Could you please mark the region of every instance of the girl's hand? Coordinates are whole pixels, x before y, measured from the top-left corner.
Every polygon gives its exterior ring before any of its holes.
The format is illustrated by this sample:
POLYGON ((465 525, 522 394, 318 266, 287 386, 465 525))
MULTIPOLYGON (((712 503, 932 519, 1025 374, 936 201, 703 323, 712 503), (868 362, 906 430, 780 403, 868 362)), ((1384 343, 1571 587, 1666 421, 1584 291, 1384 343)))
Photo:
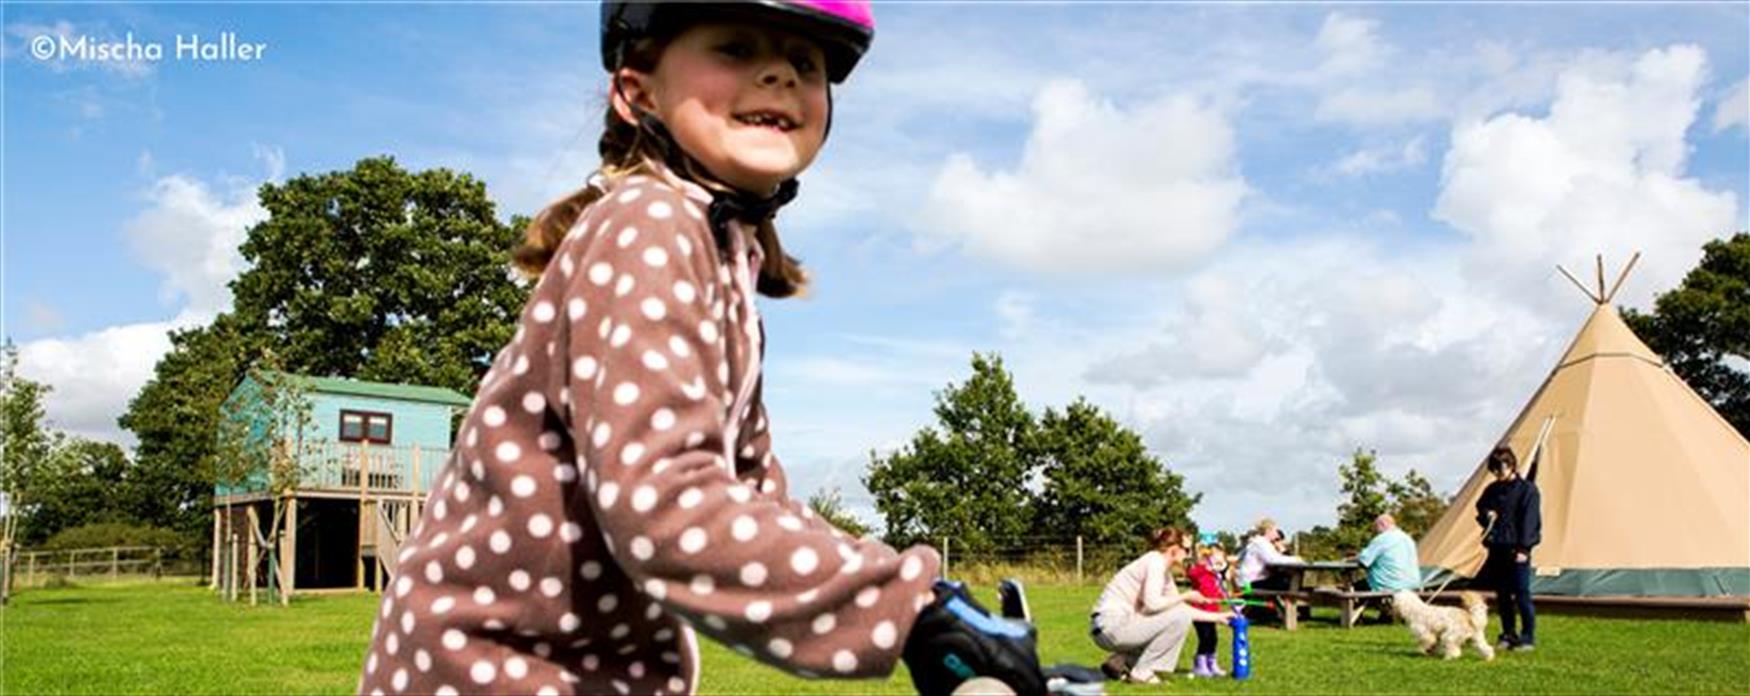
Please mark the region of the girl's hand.
POLYGON ((1184 602, 1191 603, 1208 603, 1210 600, 1203 594, 1195 590, 1190 590, 1181 595, 1184 602))

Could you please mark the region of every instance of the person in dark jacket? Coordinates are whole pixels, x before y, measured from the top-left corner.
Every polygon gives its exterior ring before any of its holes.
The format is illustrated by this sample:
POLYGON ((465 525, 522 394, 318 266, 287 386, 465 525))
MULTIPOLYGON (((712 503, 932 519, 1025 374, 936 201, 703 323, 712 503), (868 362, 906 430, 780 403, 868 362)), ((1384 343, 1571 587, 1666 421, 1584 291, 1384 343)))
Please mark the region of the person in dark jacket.
POLYGON ((1541 540, 1540 494, 1535 484, 1519 476, 1516 456, 1503 445, 1492 451, 1487 462, 1488 471, 1496 478, 1484 490, 1477 504, 1477 522, 1485 528, 1483 543, 1488 551, 1481 579, 1495 586, 1503 625, 1497 645, 1504 650, 1531 651, 1535 644, 1535 613, 1530 592, 1531 551, 1541 540), (1523 623, 1523 632, 1515 631, 1518 623, 1523 623))

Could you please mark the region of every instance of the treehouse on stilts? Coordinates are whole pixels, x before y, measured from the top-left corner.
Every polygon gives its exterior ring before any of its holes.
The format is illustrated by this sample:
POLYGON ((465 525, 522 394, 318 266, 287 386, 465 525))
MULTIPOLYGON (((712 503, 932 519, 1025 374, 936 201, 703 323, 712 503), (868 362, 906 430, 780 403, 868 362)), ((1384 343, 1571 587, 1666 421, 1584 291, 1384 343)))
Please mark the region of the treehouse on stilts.
POLYGON ((213 502, 211 587, 233 600, 288 602, 294 592, 380 590, 389 581, 402 541, 410 535, 438 472, 448 460, 455 414, 469 405, 469 399, 447 388, 304 376, 265 370, 252 370, 229 395, 222 408, 213 502))

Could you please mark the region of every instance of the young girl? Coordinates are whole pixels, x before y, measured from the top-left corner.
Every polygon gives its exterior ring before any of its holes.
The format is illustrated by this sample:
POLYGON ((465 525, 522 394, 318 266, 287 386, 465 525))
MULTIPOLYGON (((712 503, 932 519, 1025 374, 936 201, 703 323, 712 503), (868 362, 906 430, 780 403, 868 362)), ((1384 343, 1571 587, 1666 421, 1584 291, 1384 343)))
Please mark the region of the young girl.
POLYGON ((1160 674, 1171 674, 1174 670, 1192 623, 1224 623, 1231 615, 1196 608, 1210 599, 1195 589, 1180 593, 1173 579, 1171 569, 1184 562, 1188 554, 1189 537, 1177 528, 1168 527, 1154 531, 1149 538, 1150 550, 1125 566, 1106 585, 1095 605, 1090 624, 1090 634, 1097 646, 1111 653, 1100 668, 1111 679, 1144 684, 1160 684, 1160 674))
POLYGON ((539 277, 514 337, 488 371, 414 534, 404 543, 365 658, 360 693, 692 693, 699 683, 696 629, 736 651, 803 676, 876 677, 888 675, 904 652, 920 690, 947 691, 968 677, 937 664, 953 645, 978 644, 1007 662, 966 653, 949 662, 1020 684, 1039 672, 1030 642, 980 629, 952 588, 932 587, 940 557, 925 546, 901 551, 845 535, 788 497, 761 397, 763 332, 754 294, 784 297, 799 293, 807 277, 780 245, 771 217, 797 190, 795 178, 817 155, 831 122, 829 83, 845 79, 873 36, 867 2, 764 0, 722 4, 604 2, 602 56, 612 78, 600 169, 586 188, 540 213, 515 259, 539 277))
MULTIPOLYGON (((1225 609, 1219 601, 1228 596, 1222 584, 1227 567, 1224 549, 1218 546, 1199 546, 1197 553, 1197 558, 1187 571, 1187 578, 1195 591, 1210 601, 1193 603, 1192 607, 1209 612, 1221 612, 1225 609)), ((1197 640, 1192 677, 1226 676, 1219 666, 1216 652, 1218 639, 1216 627, 1213 623, 1199 622, 1194 624, 1197 640)))

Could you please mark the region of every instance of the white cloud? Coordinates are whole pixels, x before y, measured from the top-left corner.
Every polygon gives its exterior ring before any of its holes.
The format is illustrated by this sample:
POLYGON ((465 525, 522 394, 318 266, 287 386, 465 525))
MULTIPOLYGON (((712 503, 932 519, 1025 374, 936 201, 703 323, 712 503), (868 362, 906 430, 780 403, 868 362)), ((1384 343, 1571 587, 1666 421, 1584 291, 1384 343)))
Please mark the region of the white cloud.
MULTIPOLYGON (((233 181, 222 194, 203 181, 179 174, 155 179, 144 195, 145 208, 123 224, 123 235, 142 264, 162 275, 165 300, 179 301, 180 309, 172 319, 114 326, 71 337, 51 337, 20 345, 21 372, 54 388, 45 402, 46 417, 57 427, 82 436, 133 446, 134 438, 115 423, 129 401, 151 377, 158 359, 170 349, 169 332, 204 324, 230 307, 231 296, 227 284, 245 267, 237 250, 247 228, 267 216, 254 197, 258 182, 233 181)), ((284 173, 284 156, 278 149, 256 147, 256 156, 265 162, 271 179, 284 173)), ((138 165, 148 172, 152 166, 150 153, 141 154, 138 165)))
POLYGON ((1340 75, 1363 71, 1375 67, 1388 51, 1377 35, 1378 20, 1352 17, 1339 12, 1334 12, 1326 16, 1315 39, 1316 46, 1326 54, 1319 71, 1329 74, 1340 75))
POLYGON ((50 426, 83 437, 133 446, 136 440, 115 421, 125 411, 128 403, 151 377, 157 361, 170 347, 169 332, 204 322, 209 318, 185 314, 166 322, 150 322, 111 327, 69 338, 53 338, 31 341, 19 347, 20 372, 29 378, 49 385, 53 388, 44 401, 45 416, 50 426))
MULTIPOLYGON (((226 192, 216 192, 204 182, 182 175, 171 175, 155 180, 146 193, 147 207, 123 225, 123 235, 138 258, 149 268, 163 275, 162 299, 185 302, 188 310, 198 314, 215 314, 229 307, 231 296, 227 283, 243 269, 244 262, 238 250, 248 227, 266 218, 266 212, 258 203, 253 185, 239 185, 226 192)), ((277 166, 283 169, 283 155, 277 166)))
POLYGON ((1032 270, 1067 273, 1106 270, 1139 270, 1184 265, 1220 245, 1235 229, 1238 205, 1247 187, 1235 168, 1233 130, 1221 114, 1187 96, 1172 96, 1126 110, 1092 95, 1077 81, 1055 81, 1043 89, 1034 101, 1035 120, 1019 164, 1012 170, 984 170, 966 153, 951 155, 933 182, 922 221, 926 236, 964 245, 971 253, 1032 270))
POLYGON ((1713 132, 1718 133, 1735 126, 1743 130, 1750 121, 1750 80, 1740 80, 1737 84, 1730 88, 1717 104, 1712 122, 1713 132))
POLYGON ((1705 56, 1697 46, 1675 46, 1634 57, 1600 53, 1585 54, 1560 74, 1555 100, 1546 118, 1510 113, 1455 126, 1433 215, 1475 240, 1468 259, 1481 285, 1543 305, 1547 312, 1567 312, 1572 297, 1551 298, 1546 290, 1554 276, 1552 264, 1586 267, 1597 253, 1620 265, 1635 251, 1645 252, 1635 278, 1625 286, 1618 303, 1645 307, 1656 290, 1674 285, 1699 257, 1701 244, 1734 229, 1741 218, 1734 193, 1708 190, 1682 172, 1689 146, 1683 137, 1698 111, 1697 90, 1704 78, 1705 56))
POLYGON ((1368 127, 1386 126, 1434 120, 1445 117, 1447 112, 1434 88, 1402 79, 1415 73, 1393 69, 1389 60, 1398 51, 1379 37, 1379 21, 1333 12, 1327 16, 1313 42, 1324 60, 1305 80, 1319 96, 1313 115, 1316 120, 1368 127))
POLYGON ((1329 167, 1330 171, 1341 176, 1358 176, 1399 171, 1416 167, 1426 162, 1425 137, 1418 134, 1401 145, 1387 145, 1363 148, 1350 152, 1329 167))

